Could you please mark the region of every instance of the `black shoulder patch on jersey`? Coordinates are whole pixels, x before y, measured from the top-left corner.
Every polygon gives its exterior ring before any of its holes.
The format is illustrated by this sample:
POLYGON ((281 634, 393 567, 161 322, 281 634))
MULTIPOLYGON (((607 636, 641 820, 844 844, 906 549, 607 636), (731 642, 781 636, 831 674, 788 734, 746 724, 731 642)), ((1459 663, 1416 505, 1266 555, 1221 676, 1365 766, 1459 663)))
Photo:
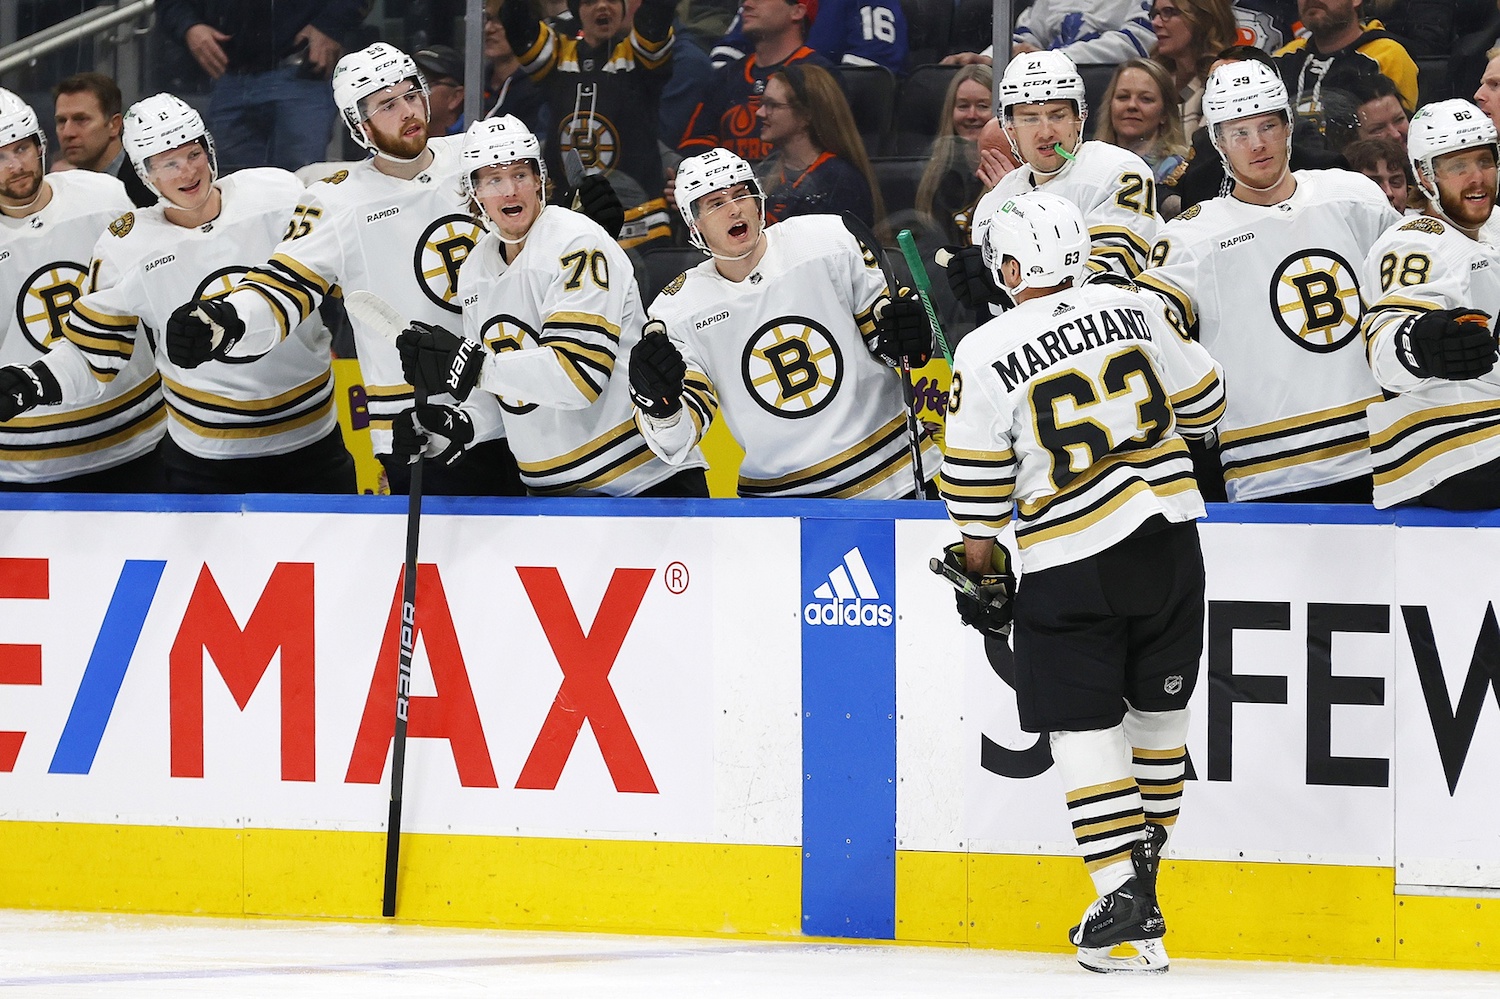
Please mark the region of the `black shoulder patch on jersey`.
POLYGON ((1189 220, 1196 217, 1201 212, 1201 203, 1192 206, 1175 217, 1178 219, 1185 220, 1189 220))
POLYGON ((684 285, 687 274, 684 272, 674 278, 661 289, 661 294, 672 295, 676 294, 684 285))
POLYGON ((324 178, 321 181, 332 184, 338 184, 342 182, 349 176, 349 170, 340 170, 324 178))
POLYGON ((1399 231, 1418 231, 1436 236, 1445 233, 1445 227, 1441 221, 1428 216, 1417 216, 1399 227, 1399 231))
POLYGON ((127 212, 109 225, 108 230, 111 234, 119 238, 125 237, 131 230, 134 224, 134 212, 127 212))

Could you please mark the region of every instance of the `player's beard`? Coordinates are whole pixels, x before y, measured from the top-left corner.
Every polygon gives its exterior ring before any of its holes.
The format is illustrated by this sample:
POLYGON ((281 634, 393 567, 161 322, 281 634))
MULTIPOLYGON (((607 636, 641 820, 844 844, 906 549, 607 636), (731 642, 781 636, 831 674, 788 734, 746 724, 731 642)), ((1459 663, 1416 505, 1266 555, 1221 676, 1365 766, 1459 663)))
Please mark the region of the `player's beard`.
MULTIPOLYGON (((374 144, 383 152, 390 156, 404 160, 413 160, 422 154, 427 144, 427 136, 425 128, 409 138, 398 132, 394 135, 375 133, 372 137, 374 144)), ((403 132, 409 123, 402 122, 403 132)))
POLYGON ((0 198, 17 206, 22 206, 34 201, 38 194, 43 180, 43 173, 40 165, 35 170, 0 183, 0 198))
POLYGON ((1440 192, 1439 201, 1443 214, 1449 219, 1462 228, 1477 229, 1483 226, 1493 214, 1496 192, 1492 187, 1489 191, 1489 205, 1490 211, 1479 217, 1482 208, 1464 200, 1465 193, 1476 193, 1468 190, 1458 192, 1457 197, 1440 192))

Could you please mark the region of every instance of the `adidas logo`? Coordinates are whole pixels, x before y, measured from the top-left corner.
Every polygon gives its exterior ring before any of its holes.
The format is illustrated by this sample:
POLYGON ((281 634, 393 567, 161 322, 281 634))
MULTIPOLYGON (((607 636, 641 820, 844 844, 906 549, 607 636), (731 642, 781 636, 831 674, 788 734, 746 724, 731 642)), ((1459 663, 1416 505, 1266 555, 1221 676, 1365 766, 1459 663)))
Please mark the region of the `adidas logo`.
POLYGON ((1056 309, 1051 313, 1054 318, 1074 310, 1072 306, 1066 303, 1063 303, 1058 305, 1056 309))
POLYGON ((893 607, 887 603, 881 603, 878 591, 860 552, 856 547, 845 554, 843 561, 830 572, 827 582, 821 584, 812 592, 815 599, 804 606, 804 621, 811 625, 889 627, 893 621, 893 607))

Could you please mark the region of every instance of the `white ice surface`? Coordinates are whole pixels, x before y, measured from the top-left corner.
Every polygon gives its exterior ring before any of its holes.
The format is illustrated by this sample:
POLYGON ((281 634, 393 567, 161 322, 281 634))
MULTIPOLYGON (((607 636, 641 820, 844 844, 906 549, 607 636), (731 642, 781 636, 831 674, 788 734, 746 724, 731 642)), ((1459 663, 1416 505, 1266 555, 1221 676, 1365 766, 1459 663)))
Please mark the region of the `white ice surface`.
POLYGON ((1086 973, 1068 956, 909 946, 823 944, 471 930, 344 923, 0 911, 0 996, 97 997, 336 997, 424 999, 503 996, 508 997, 827 999, 831 997, 937 997, 944 999, 1095 999, 1118 996, 1169 999, 1173 997, 1346 997, 1350 999, 1500 997, 1500 974, 1318 965, 1175 960, 1168 975, 1137 978, 1086 973))

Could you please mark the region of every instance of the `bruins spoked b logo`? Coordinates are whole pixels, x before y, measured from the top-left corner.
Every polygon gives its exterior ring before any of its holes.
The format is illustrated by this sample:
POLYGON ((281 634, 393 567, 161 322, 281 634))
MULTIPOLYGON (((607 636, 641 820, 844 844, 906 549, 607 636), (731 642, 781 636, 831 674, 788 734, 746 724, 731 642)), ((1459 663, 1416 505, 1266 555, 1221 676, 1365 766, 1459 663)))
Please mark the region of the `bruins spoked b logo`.
POLYGON ((88 271, 84 265, 68 261, 54 261, 36 270, 20 286, 15 305, 15 312, 19 326, 28 341, 39 351, 45 350, 64 336, 64 325, 76 301, 82 297, 88 271))
POLYGON ((1293 254, 1285 259, 1276 270, 1271 281, 1270 302, 1272 313, 1280 329, 1297 345, 1312 352, 1326 353, 1338 350, 1356 336, 1362 315, 1362 307, 1354 269, 1342 256, 1330 250, 1311 249, 1293 254))
POLYGON ((248 272, 244 266, 228 266, 213 271, 200 282, 194 293, 194 299, 215 299, 229 294, 248 272))
MULTIPOLYGON (((480 339, 487 349, 496 354, 538 346, 537 333, 515 315, 499 314, 488 319, 481 328, 480 339)), ((498 397, 500 407, 509 414, 523 415, 536 410, 538 405, 503 397, 498 397)))
POLYGON ((454 313, 461 313, 461 308, 456 300, 459 268, 483 233, 473 218, 458 213, 440 218, 427 227, 417 244, 414 257, 414 266, 418 285, 432 302, 454 313))
POLYGON ((746 387, 752 396, 764 409, 776 415, 794 419, 810 416, 826 408, 838 392, 842 383, 842 355, 833 337, 824 326, 806 317, 788 316, 765 323, 749 340, 742 356, 742 373, 746 387))

